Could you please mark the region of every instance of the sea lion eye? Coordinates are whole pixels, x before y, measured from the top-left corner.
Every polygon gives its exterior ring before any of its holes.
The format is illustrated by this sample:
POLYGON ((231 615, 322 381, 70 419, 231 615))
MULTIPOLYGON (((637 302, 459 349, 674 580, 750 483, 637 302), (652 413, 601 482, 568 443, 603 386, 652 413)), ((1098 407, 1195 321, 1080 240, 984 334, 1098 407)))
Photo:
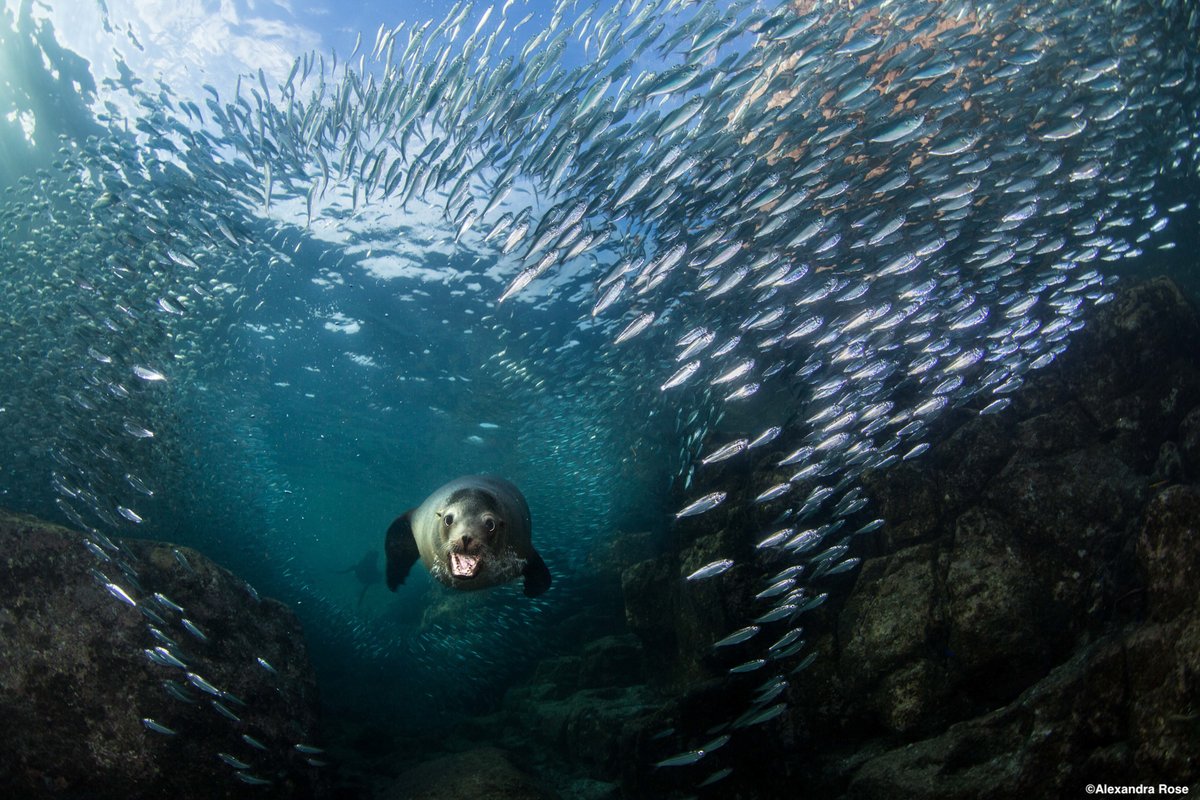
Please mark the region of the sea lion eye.
POLYGON ((484 520, 484 529, 489 533, 495 531, 495 520, 491 517, 486 517, 484 520))
POLYGON ((453 514, 449 513, 445 513, 443 517, 443 522, 446 527, 450 527, 453 523, 453 514))

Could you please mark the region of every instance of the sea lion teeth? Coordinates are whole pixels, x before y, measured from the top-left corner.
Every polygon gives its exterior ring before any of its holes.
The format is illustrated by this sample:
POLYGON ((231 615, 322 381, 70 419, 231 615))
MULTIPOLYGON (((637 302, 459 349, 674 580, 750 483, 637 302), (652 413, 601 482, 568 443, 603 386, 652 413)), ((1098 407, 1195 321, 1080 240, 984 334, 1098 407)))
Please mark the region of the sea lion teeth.
POLYGON ((455 577, 466 578, 473 578, 478 570, 480 560, 479 557, 458 553, 450 553, 451 567, 451 572, 455 577))

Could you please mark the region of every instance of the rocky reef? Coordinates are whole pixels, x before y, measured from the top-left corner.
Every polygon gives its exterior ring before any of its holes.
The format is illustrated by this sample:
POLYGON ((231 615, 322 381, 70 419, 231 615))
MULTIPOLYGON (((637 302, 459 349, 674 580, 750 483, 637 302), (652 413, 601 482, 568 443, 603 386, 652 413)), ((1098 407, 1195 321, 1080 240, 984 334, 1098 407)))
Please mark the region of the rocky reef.
POLYGON ((808 736, 835 743, 805 768, 805 776, 846 797, 1008 797, 1077 794, 1089 783, 1189 785, 1200 777, 1190 754, 1200 745, 1200 637, 1194 582, 1200 562, 1200 459, 1194 443, 1200 418, 1200 320, 1173 284, 1161 279, 1125 290, 1092 320, 1065 355, 1029 382, 1007 414, 948 421, 951 430, 923 461, 870 477, 869 488, 888 522, 822 646, 832 656, 797 696, 799 720, 808 736))
POLYGON ((313 742, 317 732, 316 687, 298 620, 283 604, 258 597, 247 584, 194 550, 143 540, 118 540, 111 551, 86 543, 82 534, 22 516, 0 513, 0 720, 0 788, 4 796, 24 798, 219 798, 240 796, 310 798, 325 796, 326 779, 316 754, 296 751, 295 744, 313 742))
MULTIPOLYGON (((706 761, 672 770, 651 767, 741 713, 750 686, 727 677, 732 655, 709 647, 752 613, 756 571, 742 564, 699 585, 681 579, 700 564, 744 550, 776 511, 766 508, 759 519, 736 513, 675 525, 666 538, 644 533, 615 536, 574 582, 579 612, 564 618, 552 635, 555 650, 488 715, 466 718, 437 743, 362 733, 360 774, 338 796, 449 800, 608 800, 696 796, 747 799, 807 796, 827 798, 1012 798, 1080 795, 1088 783, 1196 785, 1200 772, 1200 454, 1200 317, 1172 282, 1161 278, 1123 289, 1073 337, 1069 350, 1032 376, 1002 414, 983 416, 968 406, 943 415, 925 456, 864 477, 869 512, 887 525, 854 541, 861 569, 826 580, 829 599, 803 621, 816 661, 789 679, 787 713, 744 729, 721 749, 730 773, 708 787, 695 786, 716 768, 706 761)), ((317 736, 316 690, 297 621, 281 604, 256 598, 241 580, 191 550, 127 539, 100 562, 78 533, 17 517, 0 515, 0 714, 0 787, 19 797, 320 797, 331 793, 323 756, 294 749, 317 736), (146 654, 160 645, 187 667, 164 666, 146 654), (271 781, 247 787, 238 775, 271 781), (150 730, 147 718, 173 733, 150 730)), ((760 487, 781 450, 727 478, 760 487)))
POLYGON ((538 782, 514 767, 502 751, 493 747, 482 747, 434 759, 403 773, 380 794, 381 800, 540 800, 552 800, 553 796, 541 787, 538 782))
MULTIPOLYGON (((788 713, 745 731, 726 746, 733 773, 708 789, 694 789, 712 766, 657 771, 646 766, 672 753, 669 727, 701 732, 729 720, 739 707, 739 687, 723 678, 727 664, 707 646, 747 618, 756 584, 738 567, 697 587, 679 577, 749 540, 770 521, 728 515, 717 525, 677 525, 662 552, 651 552, 643 536, 625 537, 606 556, 624 601, 626 633, 590 642, 541 665, 527 685, 510 690, 496 735, 531 763, 557 752, 588 768, 595 797, 707 796, 750 799, 794 796, 799 784, 814 798, 1012 798, 1082 794, 1087 783, 1195 785, 1200 775, 1200 592, 1200 318, 1170 280, 1158 279, 1123 289, 1076 334, 1067 353, 1033 374, 1003 414, 981 416, 970 406, 945 414, 925 456, 864 478, 872 514, 886 518, 886 527, 855 542, 862 569, 827 581, 830 601, 806 618, 806 634, 820 655, 808 670, 791 677, 788 713)), ((769 453, 755 469, 769 469, 782 453, 769 453)), ((750 473, 748 487, 766 482, 750 473)))

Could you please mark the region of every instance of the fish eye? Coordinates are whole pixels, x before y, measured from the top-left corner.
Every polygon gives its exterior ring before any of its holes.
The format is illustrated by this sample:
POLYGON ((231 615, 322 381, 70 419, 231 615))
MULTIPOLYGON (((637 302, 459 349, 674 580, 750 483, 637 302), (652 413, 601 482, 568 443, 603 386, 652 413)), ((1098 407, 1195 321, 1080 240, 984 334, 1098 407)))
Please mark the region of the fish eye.
POLYGON ((443 517, 443 522, 446 527, 450 527, 453 523, 453 514, 449 513, 445 513, 443 517))
POLYGON ((484 520, 484 529, 488 532, 493 532, 495 529, 495 520, 491 517, 486 517, 484 520))

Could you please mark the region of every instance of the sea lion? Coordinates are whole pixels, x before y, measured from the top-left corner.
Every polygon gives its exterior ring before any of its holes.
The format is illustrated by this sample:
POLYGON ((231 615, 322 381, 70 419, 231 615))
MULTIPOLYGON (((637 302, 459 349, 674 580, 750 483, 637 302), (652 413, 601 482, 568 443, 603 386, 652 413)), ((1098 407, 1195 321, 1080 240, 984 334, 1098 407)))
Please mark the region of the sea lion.
POLYGON ((385 542, 387 587, 393 591, 404 581, 411 567, 419 558, 434 577, 448 587, 465 590, 484 589, 524 576, 524 593, 533 598, 550 588, 551 576, 545 562, 531 544, 531 518, 527 502, 517 487, 507 480, 492 476, 465 476, 449 482, 435 491, 419 506, 398 517, 388 529, 385 542))

